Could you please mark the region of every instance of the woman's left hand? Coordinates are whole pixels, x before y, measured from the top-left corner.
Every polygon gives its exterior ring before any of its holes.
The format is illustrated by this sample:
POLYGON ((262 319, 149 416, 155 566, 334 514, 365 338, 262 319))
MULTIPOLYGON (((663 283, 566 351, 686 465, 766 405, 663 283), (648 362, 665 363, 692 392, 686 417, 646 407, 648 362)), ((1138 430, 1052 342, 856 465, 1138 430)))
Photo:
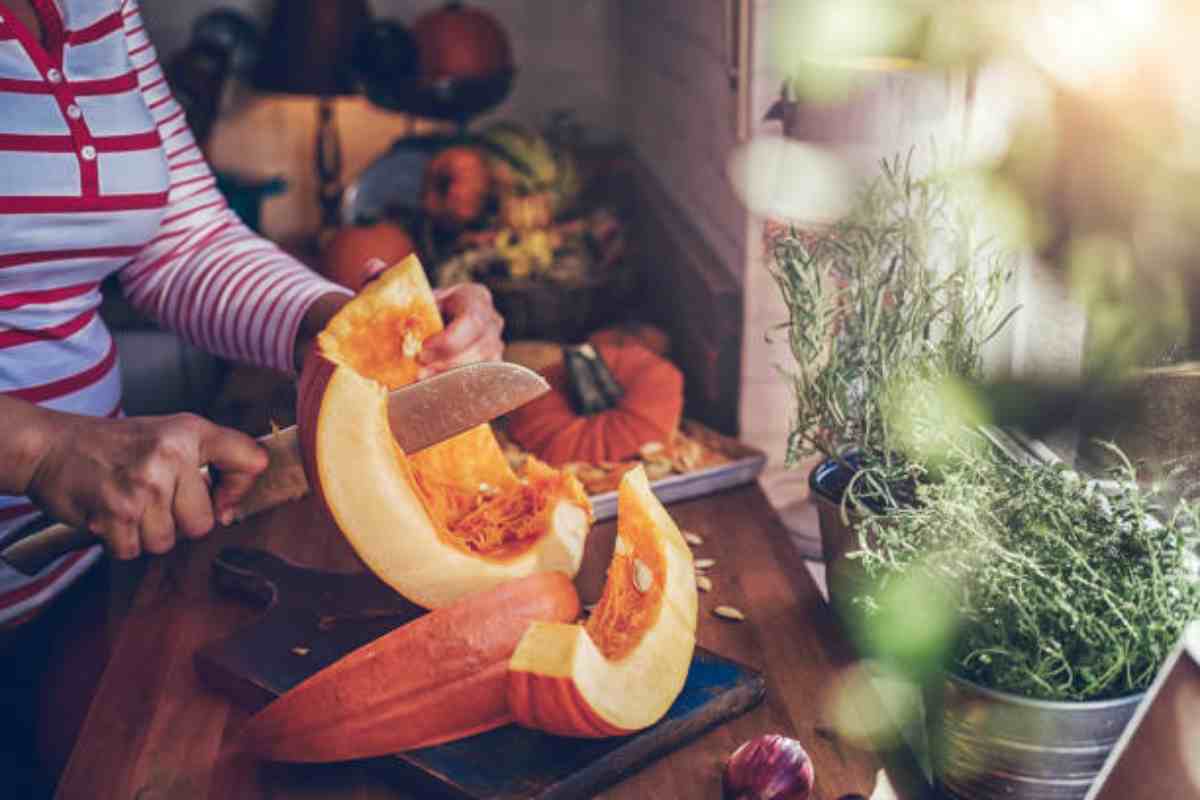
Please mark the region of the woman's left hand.
POLYGON ((444 330, 426 340, 418 360, 423 364, 422 378, 462 365, 479 361, 500 360, 503 353, 503 343, 501 337, 504 321, 494 307, 490 291, 481 284, 469 283, 436 290, 435 295, 446 326, 444 330))

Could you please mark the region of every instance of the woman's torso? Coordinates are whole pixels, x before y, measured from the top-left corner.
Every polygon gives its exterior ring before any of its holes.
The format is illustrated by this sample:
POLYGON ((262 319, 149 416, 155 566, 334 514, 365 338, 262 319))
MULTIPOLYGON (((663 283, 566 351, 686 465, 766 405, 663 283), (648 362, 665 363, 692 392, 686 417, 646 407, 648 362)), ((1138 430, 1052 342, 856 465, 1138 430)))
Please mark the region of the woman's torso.
MULTIPOLYGON (((145 98, 133 57, 149 44, 135 17, 122 15, 122 0, 33 0, 43 27, 41 40, 0 1, 0 200, 0 392, 60 410, 91 415, 119 414, 120 379, 112 340, 97 314, 101 281, 127 263, 159 231, 170 180, 161 139, 145 98)), ((34 513, 25 499, 0 497, 0 538, 34 513)))

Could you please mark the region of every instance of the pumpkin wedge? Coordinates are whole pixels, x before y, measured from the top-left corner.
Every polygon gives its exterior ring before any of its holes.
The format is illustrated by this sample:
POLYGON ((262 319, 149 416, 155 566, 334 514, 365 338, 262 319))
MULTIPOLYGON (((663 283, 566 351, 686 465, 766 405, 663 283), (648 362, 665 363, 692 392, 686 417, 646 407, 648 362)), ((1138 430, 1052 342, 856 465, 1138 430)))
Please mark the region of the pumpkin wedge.
POLYGON ((411 456, 403 453, 390 433, 385 393, 418 379, 418 356, 426 339, 443 328, 436 303, 419 261, 412 255, 376 279, 332 318, 305 362, 298 389, 298 423, 305 468, 311 486, 357 554, 374 573, 414 603, 435 609, 466 595, 538 572, 557 571, 576 575, 592 519, 591 503, 577 479, 530 458, 519 477, 510 467, 489 425, 482 425, 411 456))
POLYGON ((326 762, 379 756, 442 743, 492 729, 511 722, 506 700, 507 660, 531 620, 571 621, 579 615, 579 600, 571 580, 561 573, 541 573, 474 595, 414 620, 356 650, 294 687, 251 718, 243 730, 242 747, 266 759, 297 762, 326 762))
POLYGON ((560 735, 592 738, 625 735, 650 726, 663 717, 684 686, 694 650, 698 602, 692 555, 674 522, 652 492, 643 469, 639 466, 624 475, 618 490, 618 534, 602 597, 585 625, 535 621, 522 638, 509 663, 508 703, 518 724, 560 735))

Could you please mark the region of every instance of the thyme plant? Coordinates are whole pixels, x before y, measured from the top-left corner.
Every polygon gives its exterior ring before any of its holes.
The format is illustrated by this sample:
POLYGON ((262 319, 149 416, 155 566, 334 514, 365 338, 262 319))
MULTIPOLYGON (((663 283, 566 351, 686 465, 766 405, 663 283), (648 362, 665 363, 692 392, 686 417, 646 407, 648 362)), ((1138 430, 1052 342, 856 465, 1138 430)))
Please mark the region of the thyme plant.
POLYGON ((791 230, 776 241, 771 270, 790 314, 784 325, 794 362, 786 372, 794 388, 796 411, 786 453, 789 465, 816 454, 844 462, 852 451, 862 457, 859 474, 867 493, 889 495, 889 486, 911 461, 895 434, 889 406, 901 387, 936 382, 940 377, 977 378, 982 369, 982 346, 1002 328, 1013 312, 997 320, 1003 289, 1012 276, 1012 258, 980 235, 969 209, 955 197, 950 180, 942 175, 914 176, 910 156, 883 160, 879 176, 864 187, 850 214, 820 230, 791 230))
POLYGON ((911 604, 915 593, 905 594, 907 608, 894 608, 897 583, 918 580, 926 602, 952 607, 957 623, 936 663, 980 685, 1037 699, 1081 701, 1123 696, 1146 689, 1189 621, 1200 616, 1200 587, 1196 573, 1200 504, 1180 503, 1163 523, 1154 516, 1159 498, 1156 487, 1139 487, 1133 465, 1113 446, 1107 445, 1120 461, 1107 483, 1088 482, 1064 466, 1018 464, 1001 455, 961 458, 935 482, 918 487, 920 503, 866 519, 859 526, 860 558, 872 587, 856 601, 865 610, 867 639, 887 643, 881 625, 897 615, 920 617, 924 610, 911 604))

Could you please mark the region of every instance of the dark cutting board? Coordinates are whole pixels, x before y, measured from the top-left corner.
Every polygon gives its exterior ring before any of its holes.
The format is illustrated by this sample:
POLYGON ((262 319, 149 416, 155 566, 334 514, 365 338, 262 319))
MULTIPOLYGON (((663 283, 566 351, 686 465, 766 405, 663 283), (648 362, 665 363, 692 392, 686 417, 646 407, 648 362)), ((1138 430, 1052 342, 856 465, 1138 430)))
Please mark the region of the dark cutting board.
MULTIPOLYGON (((758 705, 766 689, 762 674, 698 647, 683 691, 662 722, 633 736, 603 740, 585 740, 552 736, 511 726, 440 746, 373 760, 395 774, 398 785, 425 793, 472 799, 538 798, 544 800, 588 797, 716 725, 758 705)), ((306 569, 261 550, 230 548, 222 551, 214 563, 214 586, 266 607, 261 618, 229 637, 203 646, 195 655, 195 667, 204 683, 229 695, 252 712, 347 653, 423 613, 369 573, 343 574, 306 569)))

